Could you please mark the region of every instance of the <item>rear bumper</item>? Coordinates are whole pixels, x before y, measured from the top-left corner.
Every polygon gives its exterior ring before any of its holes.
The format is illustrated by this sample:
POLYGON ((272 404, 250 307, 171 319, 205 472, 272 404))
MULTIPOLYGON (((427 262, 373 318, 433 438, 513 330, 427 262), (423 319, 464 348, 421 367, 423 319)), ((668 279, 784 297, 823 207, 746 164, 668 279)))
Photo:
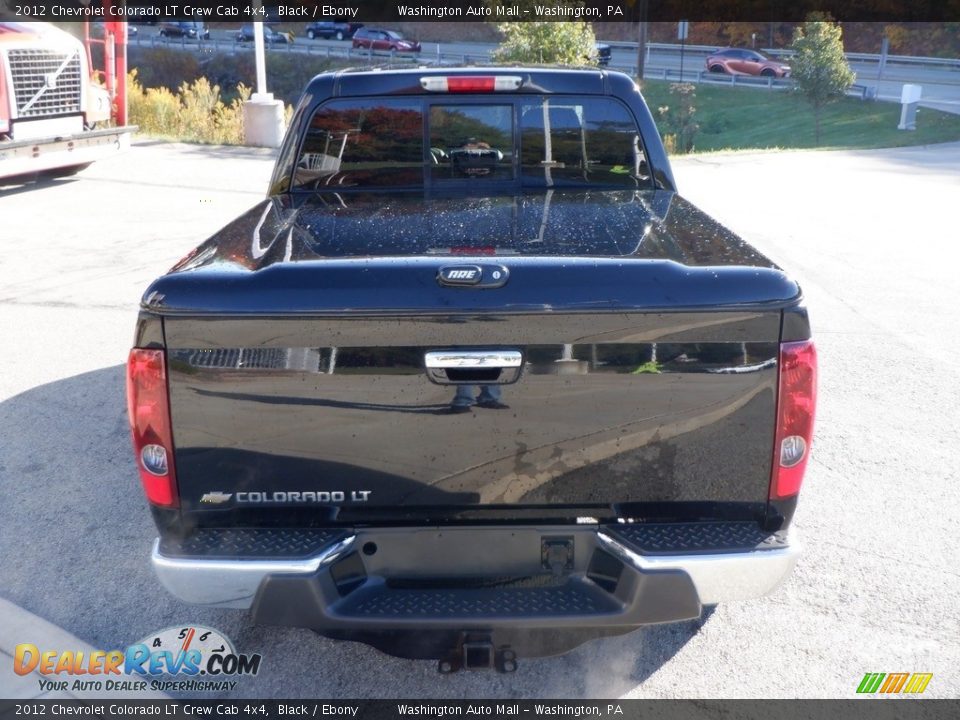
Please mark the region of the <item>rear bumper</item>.
POLYGON ((448 630, 471 628, 579 628, 628 627, 698 618, 703 605, 762 596, 774 590, 793 569, 800 551, 796 538, 764 533, 744 522, 684 525, 656 525, 356 529, 351 531, 215 531, 202 542, 186 545, 157 540, 151 560, 161 583, 183 602, 251 610, 256 622, 314 628, 321 631, 448 630), (560 543, 563 563, 549 565, 549 548, 560 543))
POLYGON ((0 143, 0 178, 20 176, 52 169, 87 164, 119 153, 129 149, 131 136, 136 129, 135 126, 89 131, 70 136, 45 138, 0 143))

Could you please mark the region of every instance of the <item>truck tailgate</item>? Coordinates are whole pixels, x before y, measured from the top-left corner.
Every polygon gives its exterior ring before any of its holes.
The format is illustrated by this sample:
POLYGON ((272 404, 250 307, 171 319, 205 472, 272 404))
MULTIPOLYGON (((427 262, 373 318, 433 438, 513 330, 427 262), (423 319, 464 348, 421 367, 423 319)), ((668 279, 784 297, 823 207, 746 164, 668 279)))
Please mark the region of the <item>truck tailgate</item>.
MULTIPOLYGON (((298 233, 308 235, 315 250, 320 219, 278 221, 255 209, 246 222, 282 226, 288 244, 281 257, 258 264, 222 261, 231 246, 221 238, 216 261, 164 277, 148 291, 147 306, 164 317, 177 480, 182 511, 211 517, 245 510, 310 521, 446 520, 455 517, 610 516, 679 503, 763 507, 768 495, 774 427, 781 309, 797 300, 799 289, 776 268, 702 220, 699 226, 715 245, 686 263, 665 256, 587 257, 500 253, 497 249, 382 257, 305 257, 298 233), (479 271, 480 284, 463 285, 458 274, 479 271), (436 357, 462 359, 460 366, 434 367, 436 357), (463 413, 451 409, 465 400, 481 400, 463 413)), ((649 241, 682 256, 683 238, 669 234, 669 224, 656 217, 649 241)), ((456 245, 455 232, 429 239, 430 244, 456 245)), ((693 212, 678 199, 679 212, 693 212)))

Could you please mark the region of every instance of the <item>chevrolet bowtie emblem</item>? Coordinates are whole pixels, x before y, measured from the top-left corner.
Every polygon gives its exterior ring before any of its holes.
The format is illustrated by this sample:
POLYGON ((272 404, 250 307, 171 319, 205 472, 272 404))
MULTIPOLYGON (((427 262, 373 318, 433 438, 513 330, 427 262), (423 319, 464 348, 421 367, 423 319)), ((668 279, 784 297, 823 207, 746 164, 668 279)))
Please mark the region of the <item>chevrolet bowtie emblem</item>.
POLYGON ((199 502, 210 504, 221 504, 227 502, 233 497, 233 493, 226 493, 219 491, 205 493, 201 498, 199 502))

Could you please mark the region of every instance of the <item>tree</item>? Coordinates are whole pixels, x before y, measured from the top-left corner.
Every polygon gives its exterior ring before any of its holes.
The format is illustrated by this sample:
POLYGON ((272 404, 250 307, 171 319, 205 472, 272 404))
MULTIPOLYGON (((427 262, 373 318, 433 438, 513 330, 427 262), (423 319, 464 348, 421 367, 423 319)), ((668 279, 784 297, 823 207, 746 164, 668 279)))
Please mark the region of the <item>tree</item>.
MULTIPOLYGON (((545 64, 580 65, 597 62, 596 39, 590 24, 581 20, 572 19, 557 21, 545 21, 501 22, 496 25, 503 36, 503 40, 492 56, 499 62, 545 64)), ((572 8, 580 7, 582 3, 561 1, 555 5, 572 8)), ((523 7, 534 4, 513 0, 509 5, 523 7)))
POLYGON ((687 153, 692 152, 694 145, 694 139, 699 129, 699 124, 695 122, 695 116, 696 86, 690 83, 671 83, 669 92, 671 97, 671 105, 659 107, 658 112, 671 132, 673 148, 677 153, 687 153))
POLYGON ((844 56, 841 29, 827 16, 813 13, 804 25, 795 29, 791 48, 796 52, 791 61, 791 73, 801 91, 812 105, 815 117, 815 143, 820 144, 820 132, 821 110, 827 104, 843 96, 854 80, 855 76, 844 56))

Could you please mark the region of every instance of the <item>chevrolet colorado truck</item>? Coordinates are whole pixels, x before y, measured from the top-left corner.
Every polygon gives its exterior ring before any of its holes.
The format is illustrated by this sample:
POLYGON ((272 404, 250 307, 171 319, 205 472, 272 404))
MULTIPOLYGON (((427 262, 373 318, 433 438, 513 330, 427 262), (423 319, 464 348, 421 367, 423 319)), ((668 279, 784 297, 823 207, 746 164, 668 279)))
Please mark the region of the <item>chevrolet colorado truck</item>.
POLYGON ((817 360, 800 287, 769 259, 679 195, 657 129, 636 83, 625 75, 600 69, 496 68, 342 71, 320 74, 306 87, 279 153, 266 198, 199 246, 146 290, 128 363, 128 407, 139 474, 159 533, 151 558, 161 584, 185 602, 249 610, 253 622, 309 628, 329 637, 365 642, 399 657, 436 659, 441 672, 489 667, 512 672, 519 657, 561 654, 590 638, 700 617, 704 605, 767 595, 790 573, 800 551, 791 523, 811 445, 817 360))

